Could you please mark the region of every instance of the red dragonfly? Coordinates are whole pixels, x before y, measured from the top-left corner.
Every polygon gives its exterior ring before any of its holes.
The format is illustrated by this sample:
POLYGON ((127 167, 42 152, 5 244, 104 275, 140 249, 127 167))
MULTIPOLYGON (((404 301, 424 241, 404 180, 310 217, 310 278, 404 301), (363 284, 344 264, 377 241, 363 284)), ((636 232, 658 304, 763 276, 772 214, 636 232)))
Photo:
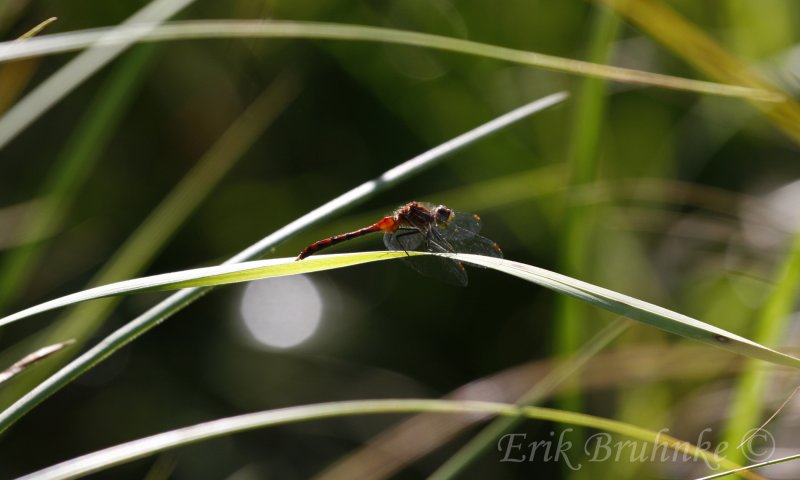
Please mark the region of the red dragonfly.
MULTIPOLYGON (((384 244, 389 250, 410 251, 422 251, 448 253, 467 253, 502 258, 502 251, 496 243, 478 234, 481 226, 480 216, 474 214, 457 212, 443 205, 437 205, 415 201, 402 206, 392 214, 369 226, 350 232, 337 235, 317 241, 301 251, 296 260, 301 260, 325 248, 375 232, 384 232, 384 244)), ((405 260, 419 272, 459 286, 466 286, 468 279, 463 263, 458 261, 439 257, 410 256, 405 260)))

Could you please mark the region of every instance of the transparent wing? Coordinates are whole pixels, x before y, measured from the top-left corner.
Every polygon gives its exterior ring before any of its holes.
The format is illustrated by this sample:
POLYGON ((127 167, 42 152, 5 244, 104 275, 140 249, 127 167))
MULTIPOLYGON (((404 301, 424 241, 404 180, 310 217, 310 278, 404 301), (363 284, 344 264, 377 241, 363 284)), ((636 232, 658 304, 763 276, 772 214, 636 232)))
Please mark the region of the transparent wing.
POLYGON ((480 232, 481 226, 481 220, 479 216, 473 213, 461 212, 454 212, 453 217, 449 224, 454 225, 464 230, 477 234, 480 232))
POLYGON ((402 251, 409 252, 426 248, 422 244, 425 239, 425 235, 417 229, 407 228, 401 228, 393 233, 384 233, 384 244, 388 250, 402 251))
MULTIPOLYGON (((457 286, 467 286, 468 278, 464 265, 459 262, 448 259, 429 256, 410 256, 404 259, 405 263, 423 275, 457 286)), ((405 229, 401 228, 394 233, 385 233, 384 242, 388 250, 410 251, 453 252, 452 247, 448 243, 436 238, 428 232, 424 233, 416 229, 405 229)))
POLYGON ((445 226, 437 229, 438 236, 445 238, 455 252, 488 256, 498 258, 503 258, 503 253, 499 246, 493 241, 465 228, 463 228, 452 221, 445 226))

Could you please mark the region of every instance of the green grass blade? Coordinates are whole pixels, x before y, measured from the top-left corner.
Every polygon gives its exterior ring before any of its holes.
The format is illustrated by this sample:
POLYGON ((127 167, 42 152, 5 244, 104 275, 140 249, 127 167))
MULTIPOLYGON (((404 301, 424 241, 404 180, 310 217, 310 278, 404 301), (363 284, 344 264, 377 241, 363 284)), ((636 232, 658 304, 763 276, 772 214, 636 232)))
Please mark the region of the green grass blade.
MULTIPOLYGON (((700 341, 751 358, 793 368, 800 368, 800 359, 776 351, 717 327, 632 297, 534 266, 508 260, 469 254, 434 254, 490 268, 542 286, 559 293, 571 296, 590 304, 686 338, 700 341)), ((298 262, 293 258, 282 258, 208 267, 169 273, 119 282, 82 291, 40 304, 0 319, 0 326, 50 310, 85 301, 111 296, 151 291, 213 286, 273 277, 320 271, 371 262, 406 257, 406 252, 385 251, 330 255, 317 255, 298 262)), ((408 252, 413 255, 435 255, 425 252, 408 252)))
POLYGON ((115 446, 64 462, 20 478, 19 480, 67 480, 100 471, 163 451, 239 432, 291 423, 336 417, 373 414, 395 414, 421 412, 433 412, 451 414, 477 413, 528 418, 589 427, 665 447, 705 461, 710 465, 718 465, 728 468, 738 468, 739 466, 715 454, 660 432, 651 431, 618 421, 584 414, 539 407, 522 407, 494 402, 421 399, 388 399, 384 400, 357 400, 308 405, 258 412, 220 419, 166 432, 115 446))
MULTIPOLYGON (((225 264, 234 264, 259 257, 279 243, 292 236, 333 215, 346 210, 422 171, 440 162, 450 154, 529 116, 563 102, 569 96, 564 91, 540 99, 518 108, 431 149, 385 172, 379 177, 358 186, 295 220, 229 259, 225 264)), ((165 320, 209 291, 210 287, 186 289, 176 293, 109 335, 98 344, 47 379, 0 414, 0 433, 45 399, 84 373, 120 348, 165 320)))
POLYGON ((793 368, 800 368, 800 359, 779 352, 714 326, 638 299, 540 268, 511 261, 473 255, 459 254, 455 256, 463 261, 473 263, 498 270, 538 284, 555 291, 572 296, 596 306, 689 339, 695 340, 751 358, 793 368))
POLYGON ((162 290, 174 290, 195 287, 207 287, 273 277, 313 272, 355 265, 368 262, 404 257, 406 252, 390 252, 387 251, 332 255, 317 255, 299 262, 292 257, 231 264, 193 269, 145 277, 113 283, 88 289, 37 305, 0 319, 0 326, 4 326, 19 320, 41 313, 91 300, 121 295, 162 290))
MULTIPOLYGON (((755 324, 756 328, 755 339, 760 342, 767 343, 779 342, 789 326, 792 312, 800 289, 800 232, 794 236, 791 247, 781 266, 772 290, 755 324)), ((752 363, 747 366, 745 371, 738 379, 724 440, 737 445, 745 436, 748 430, 759 427, 763 405, 763 394, 767 381, 769 372, 764 371, 758 364, 752 363)))
MULTIPOLYGON (((356 25, 309 22, 283 21, 211 20, 207 21, 175 22, 155 27, 143 33, 140 28, 130 28, 117 31, 117 36, 110 41, 130 41, 129 37, 134 36, 141 41, 159 41, 206 38, 305 38, 350 41, 368 41, 408 45, 473 55, 559 71, 577 75, 604 78, 610 80, 713 95, 741 97, 760 101, 777 102, 784 101, 786 97, 767 90, 702 81, 598 64, 447 37, 408 31, 356 25)), ((17 46, 9 43, 0 43, 0 62, 16 59, 72 50, 84 47, 107 35, 107 29, 91 30, 39 37, 17 46)))

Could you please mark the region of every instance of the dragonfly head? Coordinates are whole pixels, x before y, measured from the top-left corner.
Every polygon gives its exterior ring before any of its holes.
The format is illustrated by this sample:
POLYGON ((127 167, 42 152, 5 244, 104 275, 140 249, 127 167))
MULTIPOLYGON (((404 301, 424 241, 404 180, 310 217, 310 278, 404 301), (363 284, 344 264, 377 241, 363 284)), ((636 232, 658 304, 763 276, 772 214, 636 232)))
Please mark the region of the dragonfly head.
POLYGON ((434 209, 435 220, 438 224, 445 224, 449 222, 454 212, 449 208, 443 205, 438 206, 434 209))

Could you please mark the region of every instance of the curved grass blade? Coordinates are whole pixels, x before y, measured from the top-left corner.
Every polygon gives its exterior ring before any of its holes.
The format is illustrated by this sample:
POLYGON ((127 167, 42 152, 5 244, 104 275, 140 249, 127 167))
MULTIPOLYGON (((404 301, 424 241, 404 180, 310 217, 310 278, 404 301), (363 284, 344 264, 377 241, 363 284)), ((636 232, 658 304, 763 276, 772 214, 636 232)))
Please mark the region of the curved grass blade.
POLYGON ((497 270, 538 284, 555 291, 569 295, 604 309, 681 336, 692 339, 748 357, 792 368, 800 368, 800 359, 779 352, 717 327, 644 301, 563 275, 540 268, 508 260, 494 259, 489 257, 461 254, 449 255, 461 260, 497 270))
POLYGON ((500 271, 573 297, 612 312, 687 338, 697 340, 751 358, 793 368, 800 368, 800 359, 776 351, 722 329, 695 319, 626 295, 544 269, 513 261, 479 255, 384 251, 314 256, 298 262, 291 258, 283 258, 207 267, 146 277, 114 283, 82 291, 40 304, 0 319, 0 326, 46 311, 84 301, 111 296, 141 292, 227 284, 272 277, 312 272, 395 258, 404 258, 408 255, 438 255, 500 271))
POLYGON ((199 268, 145 277, 108 284, 88 289, 45 302, 0 319, 0 327, 14 322, 41 313, 86 301, 108 297, 136 293, 164 290, 174 290, 193 287, 222 285, 266 278, 320 271, 394 258, 406 257, 406 252, 368 252, 352 254, 318 255, 296 262, 294 257, 272 259, 199 268))
POLYGON ((655 432, 618 421, 584 414, 539 407, 520 407, 508 404, 477 401, 461 401, 425 399, 389 399, 385 400, 357 400, 299 406, 253 413, 220 419, 158 434, 88 454, 22 477, 17 480, 66 480, 86 475, 170 449, 235 433, 266 427, 326 418, 356 415, 425 412, 456 414, 472 413, 477 414, 523 417, 594 428, 618 434, 678 451, 712 465, 718 465, 731 469, 739 466, 710 452, 660 432, 655 432))
POLYGON ((115 29, 112 36, 107 29, 97 29, 45 36, 29 40, 25 45, 0 44, 0 62, 16 59, 79 49, 89 45, 101 38, 107 43, 130 42, 132 37, 140 41, 159 41, 206 38, 304 38, 349 41, 368 41, 408 45, 485 57, 579 75, 602 78, 623 82, 715 95, 749 98, 757 101, 778 102, 786 100, 783 95, 767 90, 690 79, 576 60, 431 34, 358 25, 289 21, 209 20, 202 21, 173 22, 157 26, 145 25, 115 29))

